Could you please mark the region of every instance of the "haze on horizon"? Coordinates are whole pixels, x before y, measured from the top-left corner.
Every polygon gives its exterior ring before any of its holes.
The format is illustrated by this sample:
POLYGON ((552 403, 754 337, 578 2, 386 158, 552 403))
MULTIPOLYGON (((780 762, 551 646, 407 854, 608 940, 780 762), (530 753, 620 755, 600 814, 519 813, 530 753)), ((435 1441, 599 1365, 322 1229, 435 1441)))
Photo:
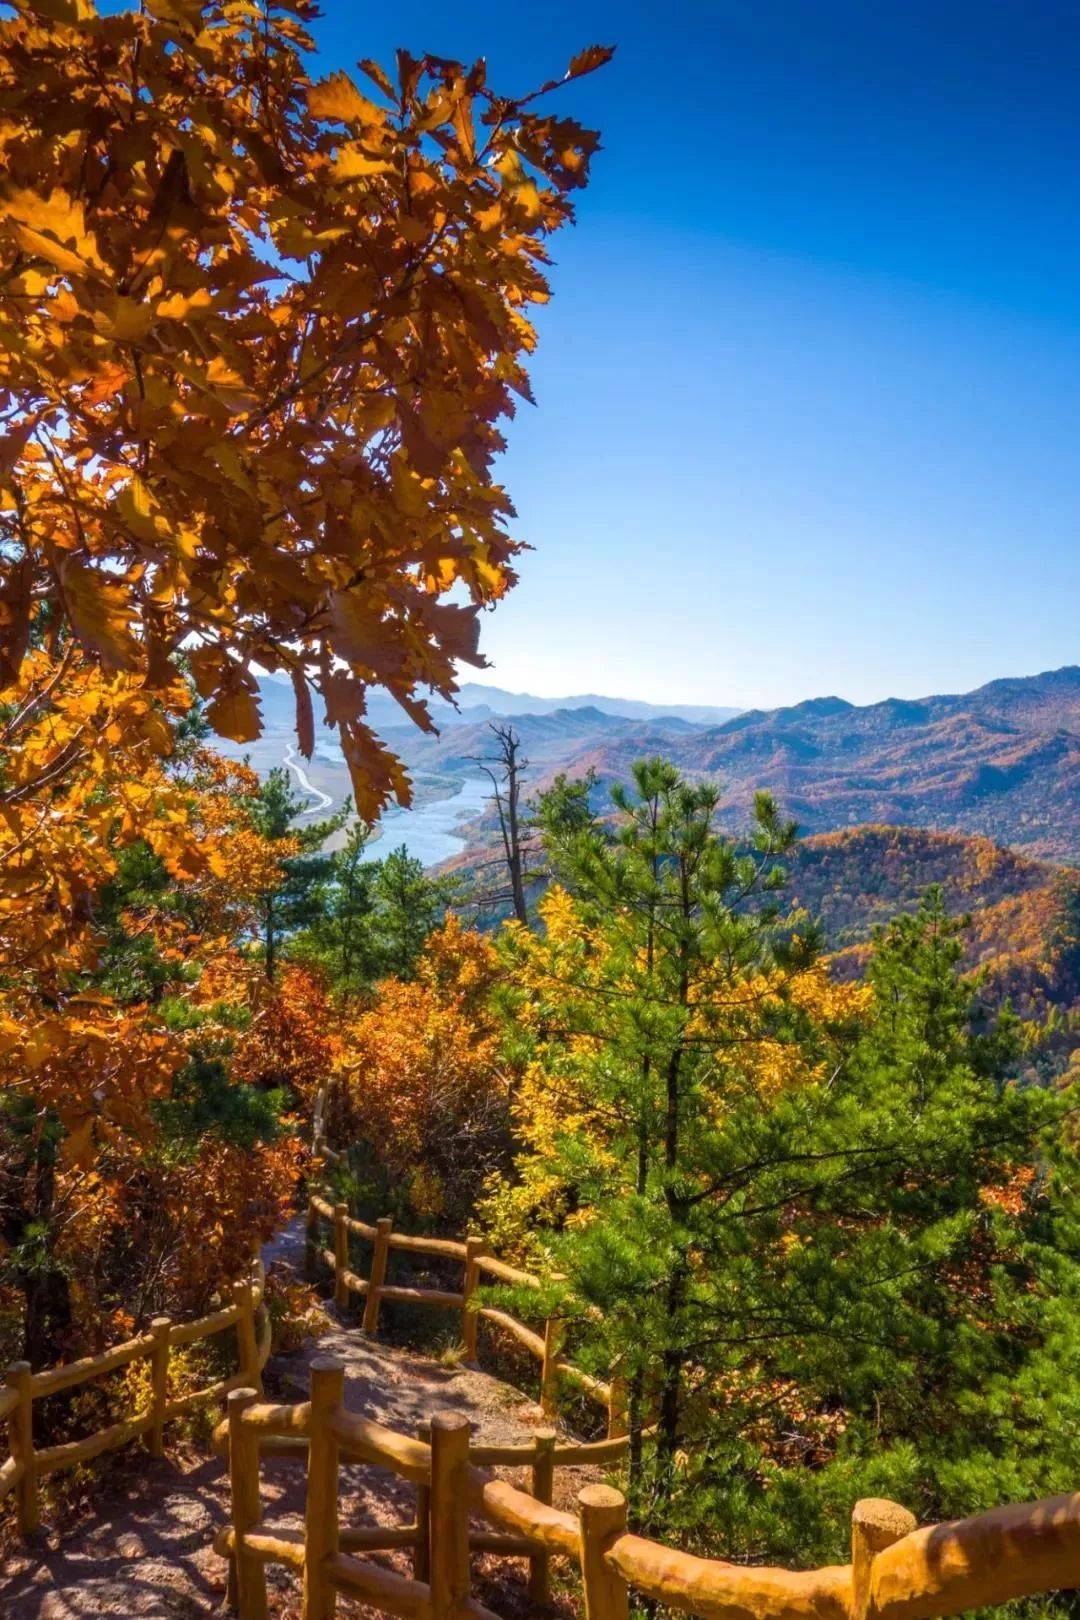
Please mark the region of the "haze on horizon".
POLYGON ((627 692, 591 687, 572 691, 562 686, 547 690, 513 687, 496 679, 496 671, 491 668, 478 671, 462 664, 458 669, 460 685, 482 693, 485 686, 496 693, 510 691, 515 697, 532 696, 551 702, 560 699, 596 698, 609 700, 642 702, 661 709, 665 703, 675 708, 709 706, 736 711, 757 710, 769 711, 794 705, 808 700, 838 697, 859 706, 884 702, 890 699, 914 701, 936 696, 963 696, 967 692, 999 680, 1023 679, 1056 673, 1058 669, 1075 668, 1075 663, 1044 669, 1017 670, 1005 669, 970 688, 942 687, 917 691, 904 689, 884 691, 869 697, 853 698, 846 693, 809 687, 796 695, 778 702, 752 702, 728 705, 722 696, 705 695, 702 689, 683 693, 667 693, 655 699, 647 692, 627 692))
POLYGON ((561 69, 571 52, 596 39, 618 45, 615 63, 552 102, 604 134, 576 231, 557 243, 553 302, 543 313, 533 379, 539 409, 521 408, 500 473, 520 513, 513 532, 529 543, 517 589, 483 624, 488 670, 462 675, 549 697, 591 691, 650 701, 770 707, 832 692, 854 702, 968 690, 1000 676, 1030 674, 1077 661, 1080 596, 1080 215, 1079 12, 1048 0, 1025 6, 770 0, 679 3, 658 14, 641 0, 552 0, 540 29, 529 9, 418 0, 394 14, 363 14, 330 0, 315 33, 327 57, 349 67, 363 54, 389 59, 397 45, 488 61, 491 81, 517 91, 561 69))

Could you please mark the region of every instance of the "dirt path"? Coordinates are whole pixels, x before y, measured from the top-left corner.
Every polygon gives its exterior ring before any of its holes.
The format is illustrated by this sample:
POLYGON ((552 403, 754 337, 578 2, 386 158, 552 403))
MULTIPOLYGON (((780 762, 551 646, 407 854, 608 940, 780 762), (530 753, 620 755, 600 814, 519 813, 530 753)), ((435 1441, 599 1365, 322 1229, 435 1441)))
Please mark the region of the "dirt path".
MULTIPOLYGON (((100 1616, 187 1620, 215 1613, 224 1603, 226 1564, 211 1548, 215 1533, 228 1519, 227 1481, 221 1460, 194 1455, 156 1462, 135 1454, 125 1471, 110 1480, 107 1497, 63 1537, 45 1532, 36 1546, 18 1550, 8 1561, 0 1587, 0 1613, 4 1620, 86 1620, 100 1616)), ((538 1407, 501 1381, 472 1368, 448 1368, 420 1355, 366 1338, 336 1321, 331 1330, 290 1355, 272 1358, 265 1377, 273 1399, 295 1401, 307 1398, 309 1364, 314 1354, 337 1354, 346 1362, 346 1407, 410 1434, 435 1411, 451 1410, 468 1415, 482 1439, 500 1444, 527 1439, 541 1420, 538 1407)), ((414 1514, 414 1494, 409 1486, 382 1471, 361 1465, 342 1466, 342 1524, 407 1522, 414 1514)), ((270 1459, 262 1466, 264 1520, 297 1528, 302 1524, 304 1477, 300 1462, 270 1459)), ((489 1559, 477 1560, 477 1597, 491 1599, 493 1582, 499 1586, 500 1612, 511 1617, 524 1608, 522 1591, 507 1577, 510 1564, 489 1559)), ((271 1609, 282 1620, 298 1613, 296 1578, 284 1569, 270 1567, 271 1609)), ((288 1231, 269 1250, 267 1260, 296 1261, 303 1245, 298 1231, 288 1231)), ((561 1486, 571 1496, 583 1480, 560 1473, 561 1486)), ((405 1569, 399 1554, 385 1559, 405 1569)))

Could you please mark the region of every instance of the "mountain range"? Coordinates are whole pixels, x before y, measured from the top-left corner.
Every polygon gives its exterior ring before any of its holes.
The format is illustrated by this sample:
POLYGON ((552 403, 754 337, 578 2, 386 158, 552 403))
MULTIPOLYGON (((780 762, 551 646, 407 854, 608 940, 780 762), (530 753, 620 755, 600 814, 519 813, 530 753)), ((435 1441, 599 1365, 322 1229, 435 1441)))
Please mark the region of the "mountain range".
MULTIPOLYGON (((835 697, 817 698, 788 708, 744 713, 720 726, 672 740, 667 752, 687 773, 716 780, 723 787, 723 814, 737 823, 757 788, 768 788, 807 832, 872 822, 914 825, 983 835, 1038 857, 1069 861, 1080 860, 1080 668, 1073 666, 1031 677, 995 681, 971 693, 882 702, 859 707, 835 697)), ((592 764, 604 781, 624 775, 635 748, 609 737, 590 756, 571 762, 574 772, 592 764)))
MULTIPOLYGON (((373 700, 369 716, 411 772, 420 805, 451 796, 479 774, 476 760, 492 752, 491 719, 509 718, 521 739, 529 791, 539 791, 561 772, 575 777, 594 770, 602 805, 614 781, 626 779, 633 761, 647 754, 666 754, 690 777, 715 781, 721 789, 721 819, 738 829, 757 788, 768 788, 807 834, 866 824, 899 824, 982 836, 1041 860, 1080 863, 1080 667, 1071 666, 1033 676, 994 681, 972 692, 856 705, 830 695, 783 708, 735 713, 715 722, 658 707, 645 714, 616 712, 641 705, 616 699, 536 699, 473 683, 462 689, 460 708, 437 713, 438 736, 423 735, 405 721, 390 699, 373 700)), ((261 740, 245 750, 260 771, 282 761, 294 740, 292 688, 267 677, 260 682, 265 728, 261 740)), ((349 792, 347 774, 334 733, 318 728, 315 760, 304 768, 313 787, 337 802, 349 792)), ((486 845, 492 830, 489 811, 474 827, 470 845, 486 845)))

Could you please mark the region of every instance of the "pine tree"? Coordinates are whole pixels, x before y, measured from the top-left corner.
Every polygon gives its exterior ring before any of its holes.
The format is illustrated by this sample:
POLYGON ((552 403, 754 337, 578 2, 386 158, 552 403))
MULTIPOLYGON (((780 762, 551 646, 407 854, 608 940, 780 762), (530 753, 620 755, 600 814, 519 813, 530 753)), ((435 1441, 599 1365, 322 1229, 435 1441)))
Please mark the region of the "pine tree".
POLYGON ((406 979, 411 977, 417 960, 429 936, 443 920, 453 889, 452 881, 428 876, 421 861, 410 855, 404 844, 389 853, 377 866, 373 885, 378 973, 406 979))
POLYGON ((263 957, 267 979, 274 979, 282 938, 313 923, 322 912, 321 891, 329 876, 330 864, 323 847, 328 839, 345 825, 349 812, 347 805, 333 816, 304 826, 298 825, 309 809, 305 798, 293 789, 288 769, 278 766, 262 781, 251 805, 252 820, 260 836, 272 842, 291 840, 297 851, 281 861, 285 880, 278 886, 262 893, 259 909, 263 957))
POLYGON ((565 882, 542 901, 543 936, 509 929, 512 989, 503 1010, 507 1050, 518 1062, 519 1183, 492 1198, 488 1213, 503 1238, 539 1230, 532 1252, 568 1281, 552 1284, 548 1305, 568 1312, 571 1331, 599 1373, 614 1360, 631 1380, 632 1489, 639 1523, 728 1557, 839 1557, 857 1495, 894 1495, 925 1516, 965 1511, 1001 1497, 1003 1473, 1017 1495, 1067 1489, 1080 1458, 1076 1424, 1058 1422, 1052 1446, 1037 1437, 1079 1371, 1076 1161, 1064 1131, 1069 1095, 1012 1084, 1018 1037, 1010 1014, 993 1020, 962 973, 960 931, 935 895, 879 935, 866 986, 834 984, 816 958, 815 930, 779 903, 780 865, 794 834, 764 799, 739 845, 716 831, 714 789, 683 783, 671 767, 655 761, 636 767, 633 793, 615 793, 616 822, 569 826, 556 805, 547 806, 548 848, 565 882), (1034 1393, 1028 1413, 1008 1393, 1013 1383, 1034 1393), (658 1425, 655 1449, 642 1442, 648 1424, 658 1425))
POLYGON ((337 993, 353 994, 369 990, 381 977, 411 978, 426 941, 443 920, 454 886, 446 879, 428 876, 422 864, 401 846, 379 861, 368 858, 369 828, 359 821, 353 825, 342 848, 326 856, 316 885, 309 891, 306 925, 289 939, 289 957, 317 966, 337 993))

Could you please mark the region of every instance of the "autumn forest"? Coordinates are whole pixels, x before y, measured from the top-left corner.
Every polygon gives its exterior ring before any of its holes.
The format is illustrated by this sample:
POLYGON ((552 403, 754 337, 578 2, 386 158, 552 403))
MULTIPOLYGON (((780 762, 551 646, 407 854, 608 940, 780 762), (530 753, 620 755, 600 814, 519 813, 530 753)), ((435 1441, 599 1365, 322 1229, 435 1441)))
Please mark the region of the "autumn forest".
MULTIPOLYGON (((625 1495, 630 1531, 699 1557, 753 1567, 845 1564, 856 1499, 894 1500, 927 1524, 1070 1491, 1080 1482, 1080 879, 1061 843, 1074 823, 1041 792, 1037 835, 994 840, 957 821, 888 826, 870 817, 804 837, 775 763, 779 720, 754 716, 706 739, 640 750, 631 727, 571 768, 530 774, 513 720, 484 723, 492 797, 471 858, 432 869, 375 831, 388 805, 409 803, 411 776, 370 712, 387 693, 420 735, 481 654, 483 615, 515 586, 515 511, 496 474, 538 340, 531 314, 550 297, 552 239, 582 211, 600 137, 575 119, 576 100, 613 51, 588 45, 554 78, 511 96, 476 64, 426 56, 321 72, 310 36, 312 0, 159 0, 100 14, 91 0, 11 0, 0 30, 0 1352, 36 1374, 224 1308, 257 1253, 300 1228, 310 1193, 415 1237, 480 1238, 508 1263, 477 1296, 499 1310, 553 1319, 585 1380, 616 1380, 625 1402, 625 1457, 605 1476, 625 1495), (244 762, 263 727, 259 681, 288 682, 298 757, 311 759, 317 723, 334 730, 350 775, 349 799, 317 815, 293 771, 244 762), (745 791, 726 800, 728 759, 745 791)), ((28 1532, 25 1457, 115 1424, 149 1398, 147 1362, 34 1402, 31 1436, 13 1424, 1 1548, 28 1532)), ((262 1302, 276 1357, 328 1330, 326 1279, 270 1262, 262 1302)), ((139 1453, 140 1440, 41 1482, 39 1509, 58 1537, 139 1453)), ((178 1342, 167 1365, 170 1401, 237 1373, 230 1342, 178 1342)), ((387 1310, 391 1338, 456 1368, 458 1338, 402 1303, 387 1310)), ((191 1402, 164 1445, 208 1455, 217 1413, 191 1402)), ((567 1385, 553 1417, 564 1433, 597 1438, 597 1414, 567 1385)), ((1073 711, 1053 768, 1076 785, 1073 711)), ((502 1380, 522 1380, 512 1344, 488 1346, 502 1380)), ((551 1600, 568 1615, 581 1598, 569 1574, 551 1600)))

